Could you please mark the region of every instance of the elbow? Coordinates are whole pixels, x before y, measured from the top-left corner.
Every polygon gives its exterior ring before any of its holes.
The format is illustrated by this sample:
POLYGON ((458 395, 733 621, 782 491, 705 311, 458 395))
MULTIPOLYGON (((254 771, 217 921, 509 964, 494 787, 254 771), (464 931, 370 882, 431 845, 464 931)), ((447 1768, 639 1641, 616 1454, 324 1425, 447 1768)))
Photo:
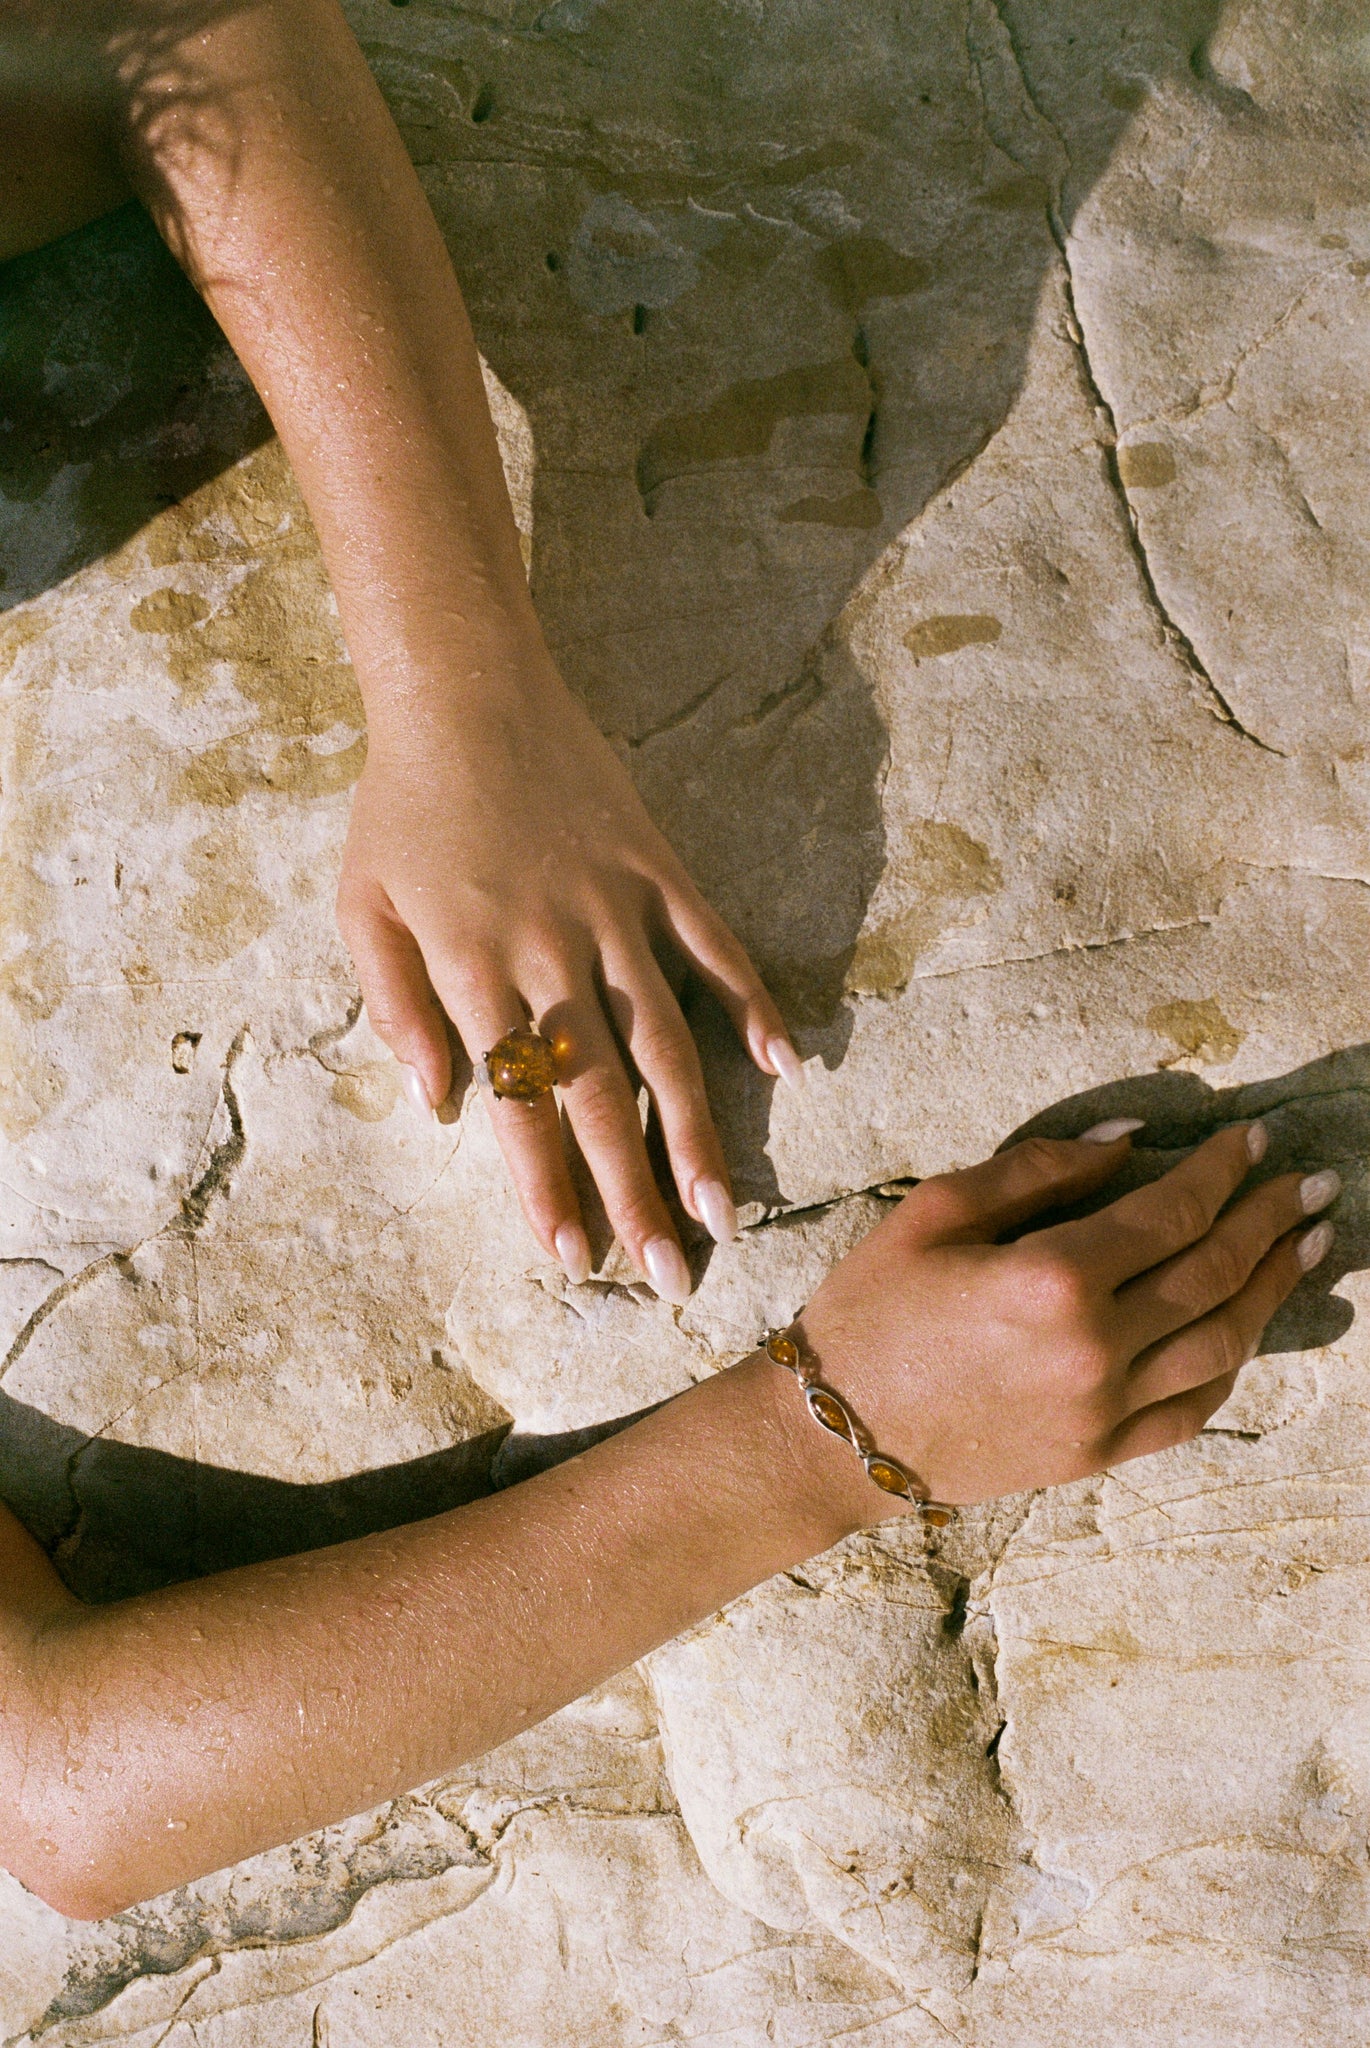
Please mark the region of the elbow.
POLYGON ((153 1882, 141 1890, 124 1842, 100 1840, 102 1830, 67 1819, 65 1824, 54 1819, 48 1828, 25 1829, 23 1839, 12 1839, 3 1861, 29 1892, 66 1919, 85 1922, 99 1921, 138 1903, 158 1888, 153 1882))
POLYGON ((11 1806, 0 1844, 0 1862, 33 1895, 66 1919, 84 1922, 100 1921, 166 1889, 166 1878, 145 1836, 128 1824, 133 1802, 121 1799, 118 1769, 102 1771, 113 1797, 83 1802, 60 1770, 34 1770, 30 1762, 20 1797, 11 1806))
POLYGON ((63 1868, 57 1859, 49 1858, 47 1870, 36 1864, 32 1869, 17 1868, 13 1871, 25 1888, 56 1913, 71 1921, 96 1923, 136 1902, 99 1881, 98 1874, 63 1868))

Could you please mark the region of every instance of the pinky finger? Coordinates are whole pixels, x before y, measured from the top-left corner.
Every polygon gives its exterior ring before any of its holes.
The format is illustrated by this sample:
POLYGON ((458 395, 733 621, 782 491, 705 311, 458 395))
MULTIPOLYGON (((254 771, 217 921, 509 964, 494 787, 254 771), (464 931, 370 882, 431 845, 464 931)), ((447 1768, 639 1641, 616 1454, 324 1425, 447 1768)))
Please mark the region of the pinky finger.
POLYGON ((1326 1254, 1334 1238, 1331 1226, 1323 1221, 1312 1228, 1288 1233, 1265 1254, 1240 1290, 1225 1303, 1143 1353, 1129 1374, 1129 1403, 1135 1414, 1240 1368, 1255 1352, 1267 1323, 1299 1282, 1326 1254))
POLYGON ((693 889, 687 897, 676 892, 665 899, 664 916, 675 947, 726 1010, 737 1033, 757 1067, 797 1090, 805 1085, 804 1068, 778 1008, 740 942, 725 923, 693 889))
POLYGON ((1106 1461, 1111 1466, 1168 1449, 1193 1439, 1230 1396, 1239 1375, 1234 1370, 1204 1384, 1154 1404, 1132 1415, 1114 1434, 1106 1461))
POLYGON ((1136 1386, 1140 1392, 1159 1392, 1168 1379, 1183 1388, 1138 1409, 1113 1433, 1108 1460, 1111 1465, 1173 1447, 1194 1437, 1230 1396, 1242 1366, 1220 1371, 1216 1377, 1189 1384, 1198 1377, 1189 1343, 1207 1330, 1210 1363, 1218 1356, 1230 1359, 1234 1352, 1243 1364, 1255 1354, 1267 1322, 1300 1280, 1326 1256, 1335 1234, 1325 1221, 1304 1232, 1287 1236, 1267 1254, 1243 1288, 1224 1309, 1202 1319, 1179 1338, 1159 1347, 1140 1371, 1136 1386), (1176 1362, 1167 1369, 1167 1357, 1173 1352, 1176 1362))

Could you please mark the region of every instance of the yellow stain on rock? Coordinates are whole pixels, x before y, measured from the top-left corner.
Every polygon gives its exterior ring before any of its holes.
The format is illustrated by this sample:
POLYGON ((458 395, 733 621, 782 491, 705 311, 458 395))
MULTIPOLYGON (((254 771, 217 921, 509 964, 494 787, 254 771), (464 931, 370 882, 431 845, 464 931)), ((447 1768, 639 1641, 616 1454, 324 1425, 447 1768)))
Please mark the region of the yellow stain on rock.
POLYGON ((207 619, 210 613, 208 602, 197 593, 181 591, 172 587, 164 587, 149 594, 132 607, 129 621, 137 631, 150 634, 173 634, 183 632, 207 619))
MULTIPOLYGON (((709 408, 663 419, 643 443, 637 463, 638 486, 645 503, 667 480, 714 464, 764 456, 782 419, 850 414, 863 431, 874 404, 869 375, 850 354, 826 362, 799 366, 769 377, 745 380, 730 387, 709 408)), ((859 450, 859 432, 853 442, 853 467, 859 450)))
POLYGON ((1123 484, 1129 488, 1161 488, 1176 481, 1177 470, 1173 452, 1167 444, 1156 442, 1140 442, 1117 448, 1118 471, 1123 484))
POLYGON ((883 510, 876 492, 863 487, 838 498, 806 497, 787 506, 775 516, 780 523, 806 523, 842 528, 872 529, 880 525, 883 510))
POLYGON ((927 261, 902 253, 875 235, 859 234, 837 238, 820 252, 816 266, 820 278, 842 310, 855 314, 873 298, 906 296, 926 287, 933 275, 927 261))
POLYGON ((382 1122, 393 1112, 400 1095, 400 1083, 395 1064, 375 1062, 355 1071, 338 1074, 333 1077, 330 1090, 333 1101, 352 1116, 364 1122, 382 1122))
POLYGON ((314 531, 278 444, 273 443, 166 515, 147 536, 147 560, 167 570, 185 563, 242 564, 245 572, 214 610, 198 594, 164 586, 134 605, 130 620, 138 630, 167 637, 167 671, 185 698, 197 702, 223 673, 257 713, 249 734, 216 743, 197 755, 182 772, 173 791, 180 801, 227 808, 253 787, 306 798, 333 794, 357 781, 365 756, 364 737, 322 754, 308 743, 343 729, 360 735, 365 720, 355 676, 346 656, 314 531), (271 754, 271 739, 284 743, 271 754))
POLYGON ((918 659, 947 655, 973 645, 990 645, 998 641, 1002 633, 1002 623, 996 616, 985 614, 949 614, 931 616, 917 622, 903 635, 903 645, 918 659))
POLYGON ((270 928, 275 907, 249 871, 242 848, 229 833, 209 832, 197 839, 188 850, 185 864, 194 886, 178 907, 176 921, 189 940, 194 958, 203 965, 221 965, 270 928))
POLYGON ((892 864, 902 893, 912 905, 858 938, 845 981, 851 993, 887 995, 899 992, 911 978, 917 960, 944 932, 968 921, 967 906, 973 919, 981 902, 1002 888, 1002 869, 985 846, 956 824, 931 820, 917 820, 895 852, 892 864))
POLYGON ((1155 1006, 1147 1013, 1145 1021, 1148 1029, 1169 1040, 1178 1050, 1158 1063, 1163 1067, 1171 1067, 1183 1060, 1193 1060, 1202 1065, 1224 1065, 1234 1057, 1247 1033, 1230 1023, 1223 1014, 1215 998, 1199 1000, 1179 1000, 1155 1006))

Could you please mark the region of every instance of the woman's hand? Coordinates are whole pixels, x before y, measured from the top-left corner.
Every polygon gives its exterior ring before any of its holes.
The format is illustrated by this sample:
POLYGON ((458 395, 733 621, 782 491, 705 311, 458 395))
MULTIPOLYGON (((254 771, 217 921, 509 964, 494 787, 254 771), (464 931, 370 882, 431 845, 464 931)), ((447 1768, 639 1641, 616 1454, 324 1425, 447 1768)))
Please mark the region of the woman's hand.
MULTIPOLYGON (((707 905, 646 813, 621 762, 542 655, 518 664, 523 680, 499 708, 471 706, 397 722, 372 716, 368 761, 355 796, 337 909, 372 1023, 406 1069, 411 1098, 425 1111, 448 1097, 452 1074, 446 1014, 473 1062, 528 1018, 557 1045, 564 1107, 618 1238, 661 1296, 682 1303, 691 1291, 688 1270, 649 1163, 636 1099, 639 1079, 650 1091, 683 1207, 721 1240, 737 1228, 728 1173, 707 1103, 698 1054, 662 963, 691 968, 722 1002, 759 1068, 794 1079, 801 1071, 783 1022, 737 939, 707 905)), ((580 1282, 590 1271, 590 1252, 562 1145, 558 1108, 550 1095, 534 1104, 488 1098, 497 1133, 535 1237, 580 1282)))
MULTIPOLYGON (((921 1183, 829 1276, 804 1312, 799 1329, 825 1380, 849 1401, 880 1449, 902 1460, 933 1499, 959 1503, 1061 1483, 1185 1441, 1223 1404, 1273 1313, 1333 1242, 1330 1224, 1300 1228, 1341 1190, 1336 1172, 1274 1178, 1227 1206, 1267 1145, 1260 1123, 1224 1129, 1164 1176, 1089 1216, 997 1243, 1040 1211, 1088 1197, 1123 1165, 1131 1123, 1113 1122, 1080 1141, 1028 1139, 978 1166, 921 1183)), ((836 1437, 826 1468, 861 1522, 872 1523, 893 1510, 836 1437)), ((795 1401, 796 1426, 820 1434, 795 1401)))

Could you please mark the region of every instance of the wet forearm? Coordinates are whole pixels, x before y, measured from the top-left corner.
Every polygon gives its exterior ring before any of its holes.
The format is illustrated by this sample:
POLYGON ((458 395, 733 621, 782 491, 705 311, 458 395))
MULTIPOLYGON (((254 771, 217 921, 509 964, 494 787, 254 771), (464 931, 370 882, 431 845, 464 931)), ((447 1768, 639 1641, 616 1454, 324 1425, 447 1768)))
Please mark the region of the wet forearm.
POLYGON ((514 1489, 422 1524, 95 1610, 68 1605, 47 1630, 36 1676, 30 1743, 46 1761, 30 1778, 46 1839, 60 1844, 60 1866, 40 1852, 18 1873, 69 1912, 101 1914, 392 1796, 506 1740, 772 1573, 825 1547, 855 1525, 869 1504, 843 1458, 804 1419, 791 1382, 756 1360, 706 1383, 584 1456, 514 1489))
POLYGON ((474 341, 447 250, 384 102, 334 0, 125 0, 110 41, 121 147, 133 181, 215 313, 269 408, 315 521, 372 720, 380 707, 425 708, 433 695, 480 698, 516 667, 526 687, 544 667, 474 341))

